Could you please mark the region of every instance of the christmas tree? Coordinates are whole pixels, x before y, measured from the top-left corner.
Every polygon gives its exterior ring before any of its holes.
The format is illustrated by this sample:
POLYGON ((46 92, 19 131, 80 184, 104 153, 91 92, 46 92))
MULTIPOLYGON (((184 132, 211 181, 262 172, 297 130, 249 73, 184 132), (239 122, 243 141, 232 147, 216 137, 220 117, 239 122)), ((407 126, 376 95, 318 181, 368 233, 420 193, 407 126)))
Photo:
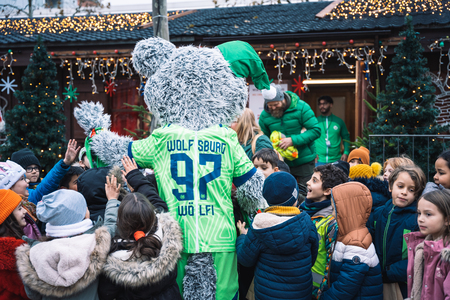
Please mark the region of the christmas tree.
MULTIPOLYGON (((376 97, 377 107, 377 117, 373 123, 369 124, 369 130, 374 134, 437 135, 449 130, 437 124, 436 119, 440 112, 435 106, 435 90, 430 76, 425 75, 430 71, 426 66, 427 60, 422 56, 423 50, 420 41, 419 33, 414 31, 411 16, 406 16, 406 30, 399 34, 403 38, 395 50, 396 55, 392 60, 385 90, 376 97)), ((424 137, 386 137, 383 142, 380 137, 371 139, 371 159, 380 163, 383 159, 383 146, 385 151, 384 159, 404 154, 411 158, 429 175, 434 174, 434 162, 439 154, 446 147, 441 139, 433 137, 428 138, 424 137)))
POLYGON ((65 130, 63 123, 65 117, 62 112, 63 108, 63 103, 57 94, 59 85, 56 79, 57 71, 55 65, 43 44, 42 39, 38 36, 36 45, 28 65, 22 78, 22 90, 14 92, 14 96, 18 99, 18 104, 5 113, 7 141, 0 149, 0 153, 3 161, 10 158, 12 153, 23 148, 29 148, 36 156, 39 160, 42 167, 43 173, 50 170, 59 159, 63 158, 66 149, 65 130))

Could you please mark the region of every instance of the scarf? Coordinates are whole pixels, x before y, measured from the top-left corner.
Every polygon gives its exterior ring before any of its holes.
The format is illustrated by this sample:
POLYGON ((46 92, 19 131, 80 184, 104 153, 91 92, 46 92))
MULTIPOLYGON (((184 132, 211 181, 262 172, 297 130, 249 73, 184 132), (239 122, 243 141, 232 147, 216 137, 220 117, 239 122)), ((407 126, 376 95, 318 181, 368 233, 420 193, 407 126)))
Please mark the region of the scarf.
POLYGON ((49 223, 46 224, 46 232, 48 236, 53 237, 68 237, 80 234, 85 232, 93 227, 93 222, 89 219, 85 219, 82 221, 74 224, 55 226, 57 225, 52 225, 49 223))
POLYGON ((308 199, 304 199, 306 200, 300 205, 300 209, 305 212, 311 217, 316 213, 321 210, 331 205, 331 201, 332 200, 328 199, 318 202, 314 202, 308 199))
POLYGON ((297 215, 301 213, 299 209, 297 207, 289 206, 271 206, 263 211, 266 213, 269 213, 281 216, 292 216, 297 215))

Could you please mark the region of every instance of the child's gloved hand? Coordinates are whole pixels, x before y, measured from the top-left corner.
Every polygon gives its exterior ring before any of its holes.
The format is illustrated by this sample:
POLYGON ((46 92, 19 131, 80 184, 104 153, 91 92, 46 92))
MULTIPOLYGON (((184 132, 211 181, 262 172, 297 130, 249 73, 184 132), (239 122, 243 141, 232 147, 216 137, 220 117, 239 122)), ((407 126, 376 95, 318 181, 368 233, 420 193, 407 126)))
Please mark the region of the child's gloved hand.
POLYGON ((114 199, 118 199, 118 197, 120 193, 121 184, 117 185, 117 179, 114 175, 110 176, 112 177, 106 176, 105 190, 106 196, 108 200, 114 199))
POLYGON ((237 226, 239 230, 241 235, 243 234, 247 234, 248 230, 248 229, 245 228, 246 223, 245 222, 241 222, 240 219, 237 223, 237 226))

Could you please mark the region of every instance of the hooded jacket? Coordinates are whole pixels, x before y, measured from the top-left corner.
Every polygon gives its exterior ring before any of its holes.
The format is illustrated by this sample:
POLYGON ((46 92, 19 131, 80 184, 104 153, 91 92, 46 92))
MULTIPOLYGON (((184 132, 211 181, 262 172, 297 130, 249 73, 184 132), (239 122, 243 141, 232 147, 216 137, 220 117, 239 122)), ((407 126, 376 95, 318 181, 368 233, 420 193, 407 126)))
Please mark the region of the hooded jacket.
POLYGON ((256 215, 255 219, 246 235, 240 235, 237 240, 237 252, 238 262, 247 267, 256 265, 254 282, 256 299, 311 299, 312 287, 312 275, 311 268, 316 259, 318 246, 318 236, 315 226, 311 222, 308 214, 303 213, 293 216, 281 216, 270 213, 261 213, 256 215))
POLYGON ((273 149, 273 145, 268 136, 266 135, 260 135, 256 141, 255 149, 255 153, 253 153, 252 148, 252 139, 250 139, 243 144, 241 144, 245 152, 250 160, 252 160, 253 155, 260 150, 266 148, 273 149))
POLYGON ((372 211, 379 207, 381 207, 385 205, 387 201, 391 199, 391 194, 389 191, 389 186, 387 181, 380 180, 380 179, 375 177, 373 178, 368 178, 358 177, 353 179, 353 181, 359 182, 363 184, 370 190, 372 198, 372 211))
POLYGON ((320 128, 317 120, 312 110, 308 104, 302 100, 294 93, 287 91, 286 94, 291 98, 286 100, 288 107, 281 118, 275 118, 270 113, 266 103, 264 106, 264 110, 261 114, 259 120, 259 124, 265 135, 269 136, 274 131, 279 131, 287 137, 291 137, 293 144, 298 150, 298 158, 292 161, 287 160, 286 162, 289 167, 296 167, 312 161, 316 158, 316 152, 314 142, 320 135, 320 128), (307 130, 301 134, 303 126, 307 130))
POLYGON ((1 237, 0 240, 0 300, 17 300, 28 299, 22 282, 17 271, 16 262, 15 252, 16 248, 23 244, 25 242, 23 240, 12 237, 1 237))
MULTIPOLYGON (((78 178, 78 191, 85 197, 90 214, 90 219, 96 222, 99 216, 104 217, 106 205, 108 201, 106 197, 105 188, 106 180, 106 176, 109 175, 110 167, 104 167, 100 168, 92 168, 87 170, 81 174, 78 178)), ((117 178, 121 181, 121 176, 117 178)))
POLYGON ((108 258, 103 270, 103 274, 100 278, 99 289, 98 288, 100 300, 117 299, 136 299, 161 300, 165 299, 170 300, 182 299, 180 293, 176 280, 177 274, 177 263, 181 256, 182 246, 182 233, 179 224, 167 213, 158 215, 158 230, 162 229, 162 235, 161 239, 162 245, 159 256, 151 259, 134 257, 130 259, 131 251, 121 250, 111 253, 108 258))
POLYGON ((354 182, 349 182, 339 185, 332 189, 332 202, 335 207, 338 229, 337 240, 335 245, 331 263, 328 285, 324 287, 322 295, 320 299, 364 299, 366 300, 383 299, 383 288, 382 284, 381 271, 378 258, 376 254, 371 235, 366 227, 366 223, 371 211, 372 201, 370 192, 367 187, 360 183, 354 182))
POLYGON ((96 230, 94 234, 85 234, 69 238, 63 238, 41 243, 35 242, 31 245, 25 244, 19 247, 16 252, 18 270, 30 299, 55 299, 53 298, 92 300, 98 299, 97 289, 98 285, 98 278, 105 263, 110 247, 110 235, 106 227, 101 227, 96 230))
POLYGON ((405 239, 408 247, 408 265, 407 269, 408 279, 408 298, 410 298, 413 287, 416 287, 415 281, 418 273, 422 273, 423 272, 421 280, 419 278, 419 287, 421 285, 421 295, 420 299, 425 300, 429 299, 440 300, 449 299, 450 295, 450 249, 448 245, 444 247, 443 238, 435 241, 431 240, 431 236, 427 237, 423 236, 420 232, 412 232, 405 235, 405 239), (423 269, 419 269, 420 267, 414 264, 417 252, 417 246, 423 243, 423 269))
POLYGON ((417 201, 406 207, 402 208, 394 206, 391 199, 383 206, 376 209, 371 215, 368 223, 370 232, 372 233, 377 254, 380 261, 383 277, 383 282, 388 283, 392 283, 397 282, 404 298, 406 298, 407 287, 406 283, 407 279, 407 272, 408 256, 406 242, 403 236, 410 232, 418 231, 419 229, 417 222, 417 201))

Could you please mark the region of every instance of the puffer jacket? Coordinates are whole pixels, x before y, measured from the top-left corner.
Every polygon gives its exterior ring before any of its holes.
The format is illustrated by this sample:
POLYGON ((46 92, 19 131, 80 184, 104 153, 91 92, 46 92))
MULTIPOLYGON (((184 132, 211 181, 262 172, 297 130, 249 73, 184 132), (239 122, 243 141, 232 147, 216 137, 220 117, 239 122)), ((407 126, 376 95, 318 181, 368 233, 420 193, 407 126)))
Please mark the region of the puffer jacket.
POLYGON ((449 245, 445 246, 442 238, 435 241, 432 240, 431 236, 424 237, 420 232, 412 232, 404 236, 408 247, 408 266, 407 270, 408 278, 408 296, 410 299, 413 288, 416 294, 420 290, 421 285, 421 299, 425 300, 427 299, 440 300, 449 299, 450 295, 450 250, 449 245), (419 244, 423 244, 423 270, 419 269, 420 267, 415 265, 414 261, 417 253, 416 248, 419 244), (417 278, 414 277, 420 273, 422 273, 422 278, 417 280, 419 282, 414 282, 417 278))
POLYGON ((55 191, 59 188, 59 184, 61 180, 71 167, 64 163, 62 158, 50 171, 38 185, 34 189, 26 188, 29 192, 28 201, 36 204, 41 201, 43 196, 51 193, 55 191))
POLYGON ((372 201, 370 192, 367 187, 360 183, 356 182, 349 182, 339 185, 332 189, 332 201, 335 207, 338 230, 337 239, 332 257, 329 280, 327 285, 323 287, 320 299, 341 299, 345 300, 354 299, 363 299, 368 300, 383 299, 383 290, 380 265, 372 242, 372 238, 365 224, 366 224, 371 211, 372 201))
POLYGON ((380 263, 382 271, 384 283, 398 283, 404 299, 407 293, 407 273, 408 255, 406 242, 403 236, 410 232, 418 231, 419 229, 417 222, 417 202, 415 201, 409 206, 402 208, 394 206, 391 200, 386 203, 385 206, 377 208, 371 215, 368 223, 370 231, 373 237, 376 250, 380 263))
POLYGON ((28 299, 27 295, 25 291, 24 286, 20 277, 17 270, 16 263, 15 251, 17 247, 21 246, 24 242, 23 240, 12 237, 0 237, 0 300, 19 300, 28 299))
POLYGON ((161 239, 162 245, 159 256, 151 259, 139 259, 134 257, 130 259, 131 251, 123 250, 115 251, 109 255, 101 276, 98 291, 100 300, 117 299, 126 299, 171 300, 182 299, 176 280, 177 274, 177 263, 181 255, 182 247, 182 233, 179 224, 167 213, 158 215, 158 229, 156 233, 161 239))
POLYGON ((265 212, 257 214, 247 234, 239 236, 237 240, 237 252, 238 262, 247 268, 256 265, 254 283, 255 299, 305 299, 310 300, 312 291, 312 275, 311 268, 316 259, 318 246, 318 235, 315 227, 311 222, 308 214, 299 212, 298 208, 292 208, 297 210, 297 216, 283 216, 265 212))
POLYGON ((320 136, 321 131, 317 119, 309 105, 301 99, 294 93, 287 91, 286 93, 291 98, 287 101, 288 107, 281 118, 276 118, 271 115, 266 104, 265 105, 264 110, 261 114, 259 120, 259 124, 265 135, 269 136, 274 131, 278 131, 282 133, 287 137, 291 137, 294 145, 298 151, 298 158, 292 161, 287 160, 285 161, 289 167, 296 167, 312 161, 316 158, 316 153, 314 141, 320 136), (301 134, 303 126, 307 130, 301 134))
POLYGON ((370 190, 372 198, 372 212, 377 208, 385 205, 387 201, 391 199, 391 194, 389 191, 389 187, 388 182, 379 179, 375 177, 373 178, 368 178, 358 177, 353 179, 353 181, 359 182, 363 184, 370 190))
POLYGON ((99 276, 104 265, 110 248, 110 235, 106 227, 101 227, 96 230, 94 234, 85 234, 69 238, 63 238, 41 243, 35 242, 30 245, 25 244, 17 248, 16 254, 18 270, 25 286, 25 289, 30 299, 53 299, 57 298, 64 299, 97 300, 98 296, 97 292, 99 276))

